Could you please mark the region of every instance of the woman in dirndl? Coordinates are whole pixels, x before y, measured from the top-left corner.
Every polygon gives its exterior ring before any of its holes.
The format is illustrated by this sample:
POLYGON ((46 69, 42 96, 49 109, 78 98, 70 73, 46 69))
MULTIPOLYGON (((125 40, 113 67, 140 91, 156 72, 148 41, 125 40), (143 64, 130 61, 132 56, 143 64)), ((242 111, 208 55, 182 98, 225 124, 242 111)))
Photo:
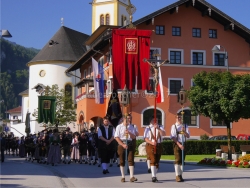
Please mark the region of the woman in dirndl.
POLYGON ((80 157, 79 144, 79 138, 78 140, 79 135, 78 132, 76 132, 73 137, 72 142, 71 146, 72 145, 71 159, 75 161, 76 162, 74 163, 79 162, 80 157))
POLYGON ((61 162, 61 158, 60 143, 60 138, 58 132, 58 130, 56 129, 53 130, 53 135, 51 136, 49 140, 50 144, 50 148, 49 150, 47 164, 52 164, 52 166, 61 162))

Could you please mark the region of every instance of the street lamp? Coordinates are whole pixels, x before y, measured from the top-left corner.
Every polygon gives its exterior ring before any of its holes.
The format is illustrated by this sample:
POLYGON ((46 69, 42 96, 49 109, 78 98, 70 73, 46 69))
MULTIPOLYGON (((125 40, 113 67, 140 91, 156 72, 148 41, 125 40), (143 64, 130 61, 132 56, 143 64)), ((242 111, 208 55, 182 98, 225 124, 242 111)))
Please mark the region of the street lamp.
POLYGON ((8 30, 0 30, 1 32, 1 36, 7 38, 11 38, 12 36, 9 32, 8 30))
POLYGON ((221 48, 225 49, 224 50, 224 63, 225 63, 227 67, 227 71, 229 71, 228 59, 228 55, 226 51, 225 47, 224 47, 220 45, 216 45, 212 48, 212 52, 216 52, 214 53, 219 52, 220 52, 221 48))

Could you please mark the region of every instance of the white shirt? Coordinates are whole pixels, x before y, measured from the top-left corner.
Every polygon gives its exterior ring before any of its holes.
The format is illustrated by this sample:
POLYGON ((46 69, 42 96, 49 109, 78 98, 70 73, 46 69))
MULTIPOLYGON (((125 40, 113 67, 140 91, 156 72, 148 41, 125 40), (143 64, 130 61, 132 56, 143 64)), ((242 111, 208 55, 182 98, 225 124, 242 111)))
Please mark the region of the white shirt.
MULTIPOLYGON (((126 136, 125 132, 126 130, 126 126, 125 126, 122 124, 124 123, 120 124, 116 127, 115 136, 115 138, 118 137, 122 140, 126 140, 126 136)), ((128 131, 136 136, 136 128, 135 124, 134 126, 131 124, 130 123, 127 127, 127 129, 128 131)), ((128 133, 128 140, 132 141, 132 139, 128 133)))
MULTIPOLYGON (((172 125, 171 129, 170 138, 172 139, 173 137, 177 138, 178 142, 182 143, 182 141, 183 137, 182 134, 178 134, 178 139, 177 136, 176 128, 178 132, 181 131, 182 131, 182 126, 184 125, 180 124, 176 125, 178 124, 176 123, 172 125)), ((187 124, 185 128, 186 130, 186 131, 190 136, 189 130, 187 124)), ((185 142, 185 138, 183 141, 184 142, 185 142)))
MULTIPOLYGON (((104 134, 103 136, 102 133, 102 132, 100 128, 98 130, 98 138, 102 136, 103 137, 105 138, 104 134)), ((104 126, 107 138, 108 140, 108 130, 109 126, 104 126)), ((115 133, 114 126, 113 128, 113 132, 111 137, 113 137, 115 133)))
MULTIPOLYGON (((147 138, 153 142, 155 142, 155 138, 154 140, 155 134, 155 129, 153 125, 151 124, 150 123, 149 127, 146 128, 144 132, 144 139, 147 138), (151 131, 153 135, 153 138, 151 137, 151 131)), ((159 130, 156 129, 156 138, 158 137, 157 141, 157 143, 161 143, 163 138, 161 137, 163 136, 159 136, 157 135, 159 134, 160 135, 159 130)), ((164 130, 163 126, 160 126, 159 128, 164 131, 164 130)))

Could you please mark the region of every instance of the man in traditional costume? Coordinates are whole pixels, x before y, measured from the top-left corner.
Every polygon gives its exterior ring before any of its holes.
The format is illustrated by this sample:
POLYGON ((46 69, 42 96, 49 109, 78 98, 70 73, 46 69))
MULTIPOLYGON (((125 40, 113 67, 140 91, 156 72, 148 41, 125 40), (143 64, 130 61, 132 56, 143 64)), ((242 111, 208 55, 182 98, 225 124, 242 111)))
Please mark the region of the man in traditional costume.
POLYGON ((125 182, 125 174, 124 170, 128 170, 126 169, 124 169, 126 158, 128 158, 128 163, 130 175, 130 182, 138 181, 136 180, 138 179, 134 177, 134 162, 135 146, 136 148, 135 143, 133 140, 136 139, 136 135, 138 134, 135 127, 131 124, 131 115, 127 115, 124 119, 122 124, 120 124, 116 127, 115 138, 118 144, 118 153, 120 161, 120 167, 121 175, 122 177, 121 182, 125 182), (125 156, 126 152, 127 149, 127 156, 125 156))
POLYGON ((177 114, 176 121, 176 123, 171 126, 171 133, 170 137, 174 142, 173 146, 175 159, 174 165, 175 164, 176 182, 183 182, 184 180, 182 176, 183 172, 183 166, 182 161, 186 160, 185 159, 185 151, 183 157, 182 154, 182 150, 184 150, 185 144, 186 138, 189 138, 190 136, 188 126, 184 126, 182 122, 182 116, 179 114, 177 114), (184 160, 181 159, 184 157, 184 160), (182 144, 183 142, 184 144, 182 144))
POLYGON ((103 170, 103 174, 109 173, 108 168, 108 163, 110 162, 111 154, 111 150, 113 150, 113 148, 112 144, 111 144, 114 139, 114 135, 115 131, 113 127, 114 126, 109 126, 109 122, 107 117, 104 117, 103 120, 103 125, 100 126, 98 130, 98 136, 100 143, 99 141, 100 146, 99 148, 100 152, 100 156, 103 170))
POLYGON ((162 151, 162 146, 163 136, 165 136, 165 131, 163 127, 163 126, 158 125, 158 119, 153 117, 151 117, 150 125, 146 128, 144 134, 144 138, 146 142, 146 151, 149 156, 150 160, 150 164, 152 177, 152 182, 157 182, 158 180, 156 176, 157 172, 159 168, 159 162, 161 157, 162 151))

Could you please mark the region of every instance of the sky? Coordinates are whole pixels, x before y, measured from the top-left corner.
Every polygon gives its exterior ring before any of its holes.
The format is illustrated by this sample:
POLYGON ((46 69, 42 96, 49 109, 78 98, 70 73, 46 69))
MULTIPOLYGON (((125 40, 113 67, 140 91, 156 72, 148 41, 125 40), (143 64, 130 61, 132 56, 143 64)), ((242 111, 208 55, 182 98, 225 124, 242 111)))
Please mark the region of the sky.
MULTIPOLYGON (((61 26, 61 18, 65 19, 63 25, 72 29, 86 34, 91 35, 91 30, 92 22, 91 18, 92 14, 92 7, 89 3, 93 0, 0 0, 0 29, 7 29, 11 33, 12 37, 7 39, 25 47, 32 47, 38 49, 42 49, 45 45, 54 35, 58 31, 61 26)), ((250 0, 205 0, 246 27, 250 29, 250 0)), ((179 0, 131 0, 131 2, 137 9, 133 16, 133 22, 147 15, 178 1, 179 0)))

